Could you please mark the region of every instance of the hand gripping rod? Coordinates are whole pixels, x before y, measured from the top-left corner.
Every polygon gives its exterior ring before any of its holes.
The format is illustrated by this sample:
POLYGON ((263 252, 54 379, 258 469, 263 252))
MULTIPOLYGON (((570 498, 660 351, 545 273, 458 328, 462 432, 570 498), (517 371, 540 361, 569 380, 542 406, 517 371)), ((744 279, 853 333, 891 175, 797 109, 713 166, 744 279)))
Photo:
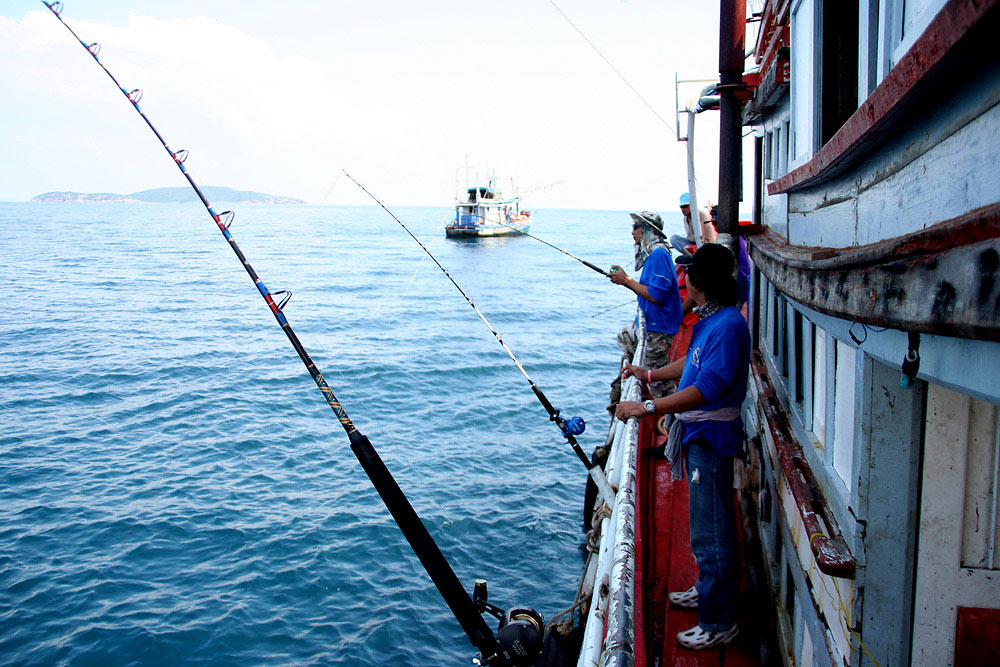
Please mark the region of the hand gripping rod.
POLYGON ((480 612, 367 437, 358 431, 294 332, 281 309, 287 299, 279 305, 246 259, 229 230, 225 215, 216 213, 183 164, 183 158, 169 148, 163 138, 139 106, 137 91, 127 92, 97 57, 98 47, 94 44, 87 45, 61 18, 62 3, 41 1, 87 50, 128 99, 166 149, 200 199, 247 272, 347 434, 352 451, 370 479, 400 529, 473 645, 489 660, 497 656, 497 639, 485 622, 480 612))
POLYGON ((342 172, 393 218, 424 251, 438 267, 466 300, 490 331, 528 382, 533 392, 547 412, 550 420, 556 424, 574 452, 585 466, 594 481, 603 500, 609 507, 613 507, 615 494, 602 469, 591 462, 578 443, 574 435, 569 429, 569 421, 560 417, 559 410, 554 408, 545 395, 528 374, 522 365, 489 321, 468 295, 418 237, 389 209, 363 185, 347 172, 342 172))

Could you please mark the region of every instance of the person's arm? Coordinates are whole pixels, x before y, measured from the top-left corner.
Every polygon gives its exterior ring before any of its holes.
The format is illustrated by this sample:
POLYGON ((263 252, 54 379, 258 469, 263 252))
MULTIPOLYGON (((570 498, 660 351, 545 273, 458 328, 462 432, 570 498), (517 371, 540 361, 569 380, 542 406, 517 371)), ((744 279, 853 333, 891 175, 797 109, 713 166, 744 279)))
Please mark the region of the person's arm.
POLYGON ((693 309, 697 304, 693 298, 689 295, 685 297, 685 298, 682 304, 682 314, 685 315, 693 309))
POLYGON ((683 357, 665 366, 651 371, 629 363, 624 368, 622 372, 623 377, 627 378, 633 375, 644 381, 661 381, 678 379, 681 377, 686 359, 683 357))
MULTIPOLYGON (((706 404, 707 400, 694 384, 684 389, 665 397, 654 399, 655 414, 674 413, 683 412, 694 409, 706 404)), ((616 417, 623 421, 634 416, 641 416, 647 414, 642 403, 629 401, 621 401, 616 408, 616 417)))
POLYGON ((702 225, 702 233, 703 241, 713 243, 717 241, 717 233, 715 228, 711 222, 707 213, 703 210, 699 210, 699 218, 702 225))
POLYGON ((662 301, 658 301, 652 298, 647 287, 641 284, 637 281, 629 277, 622 269, 613 273, 609 277, 612 283, 625 286, 639 296, 659 306, 663 306, 662 301))

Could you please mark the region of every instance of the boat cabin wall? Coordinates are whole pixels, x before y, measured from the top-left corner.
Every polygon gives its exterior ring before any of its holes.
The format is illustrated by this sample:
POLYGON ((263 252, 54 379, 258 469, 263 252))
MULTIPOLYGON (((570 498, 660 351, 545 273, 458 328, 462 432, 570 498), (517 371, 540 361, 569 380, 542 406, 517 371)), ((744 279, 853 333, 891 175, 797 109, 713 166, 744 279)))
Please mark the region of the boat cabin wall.
POLYGON ((825 143, 854 110, 871 94, 946 4, 947 0, 793 0, 787 18, 791 34, 791 98, 794 111, 791 155, 793 168, 807 162, 820 146, 825 143))
POLYGON ((760 396, 752 404, 748 427, 759 449, 761 540, 770 569, 773 596, 778 601, 783 643, 795 664, 862 664, 868 651, 882 664, 949 664, 952 660, 962 606, 1000 615, 1000 495, 1000 428, 997 420, 1000 382, 979 383, 976 397, 959 379, 973 370, 967 360, 985 352, 981 365, 1000 369, 994 343, 925 337, 933 342, 921 354, 926 363, 956 366, 953 382, 961 391, 920 379, 910 390, 900 386, 899 356, 893 361, 871 354, 873 341, 902 336, 901 332, 854 331, 867 337, 860 345, 850 338, 850 323, 816 313, 786 298, 758 271, 754 278, 750 321, 756 322, 755 338, 794 439, 811 473, 813 495, 824 504, 858 566, 853 581, 820 572, 799 508, 780 464, 760 396), (978 582, 974 587, 961 582, 961 577, 978 582))
POLYGON ((791 83, 786 95, 754 124, 756 132, 763 137, 764 171, 763 222, 794 244, 835 248, 859 246, 913 232, 1000 200, 1000 163, 993 158, 1000 150, 1000 57, 977 31, 986 33, 984 26, 969 29, 954 62, 927 78, 908 63, 893 72, 892 86, 878 88, 923 28, 944 40, 954 36, 932 20, 945 3, 941 0, 878 3, 873 0, 855 0, 848 4, 858 12, 847 21, 843 5, 823 0, 803 0, 791 3, 791 83), (849 125, 833 144, 829 140, 855 114, 869 113, 867 106, 859 111, 861 101, 885 106, 900 85, 915 84, 917 99, 892 111, 893 119, 887 128, 870 136, 852 138, 849 125), (816 184, 775 189, 775 182, 798 170, 821 172, 830 160, 840 165, 816 184))

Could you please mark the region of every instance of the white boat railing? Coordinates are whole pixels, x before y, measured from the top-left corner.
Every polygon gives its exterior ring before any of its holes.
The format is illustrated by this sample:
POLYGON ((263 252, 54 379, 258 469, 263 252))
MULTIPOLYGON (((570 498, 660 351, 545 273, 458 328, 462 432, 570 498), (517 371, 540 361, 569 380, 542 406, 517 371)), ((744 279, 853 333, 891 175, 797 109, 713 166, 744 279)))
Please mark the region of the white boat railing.
MULTIPOLYGON (((632 667, 634 663, 634 616, 635 560, 636 468, 639 426, 639 418, 631 418, 626 422, 612 420, 612 447, 605 471, 611 486, 616 489, 614 507, 604 511, 600 526, 600 540, 596 558, 591 559, 584 581, 584 592, 592 592, 591 601, 577 667, 632 667)), ((645 324, 640 310, 637 331, 638 344, 633 360, 633 364, 642 365, 645 359, 645 324)), ((641 397, 639 382, 633 377, 623 382, 621 400, 639 401, 641 397)))

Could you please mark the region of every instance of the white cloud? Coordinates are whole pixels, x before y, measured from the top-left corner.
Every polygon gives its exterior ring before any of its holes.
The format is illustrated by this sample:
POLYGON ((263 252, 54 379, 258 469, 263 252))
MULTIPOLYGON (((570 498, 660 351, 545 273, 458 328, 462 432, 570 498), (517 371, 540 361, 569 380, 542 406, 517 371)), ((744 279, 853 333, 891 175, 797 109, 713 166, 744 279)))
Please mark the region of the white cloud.
MULTIPOLYGON (((208 16, 165 19, 133 14, 121 25, 68 20, 84 40, 102 43, 101 58, 126 88, 143 88, 141 105, 174 149, 190 150, 188 165, 202 182, 298 196, 317 204, 343 166, 392 203, 446 205, 453 193, 454 169, 466 154, 518 178, 523 188, 563 179, 564 185, 536 196, 535 205, 674 209, 675 196, 685 188, 684 148, 561 19, 513 33, 484 28, 473 36, 451 31, 451 24, 421 33, 421 26, 380 23, 378 35, 331 34, 329 41, 312 37, 293 53, 277 51, 266 38, 208 16)), ((44 189, 128 191, 182 182, 139 118, 83 50, 45 9, 16 21, 0 16, 0 89, 7 100, 0 112, 0 150, 14 159, 0 161, 0 199, 25 199, 44 189)), ((637 24, 607 22, 607 53, 664 117, 672 122, 673 84, 670 60, 678 54, 671 42, 636 39, 637 24)), ((698 130, 702 187, 714 200, 718 122, 707 114, 698 130)), ((366 203, 362 195, 338 184, 332 203, 366 203)), ((705 66, 695 59, 688 65, 702 75, 705 66)), ((716 50, 707 48, 702 60, 711 62, 716 50)))

